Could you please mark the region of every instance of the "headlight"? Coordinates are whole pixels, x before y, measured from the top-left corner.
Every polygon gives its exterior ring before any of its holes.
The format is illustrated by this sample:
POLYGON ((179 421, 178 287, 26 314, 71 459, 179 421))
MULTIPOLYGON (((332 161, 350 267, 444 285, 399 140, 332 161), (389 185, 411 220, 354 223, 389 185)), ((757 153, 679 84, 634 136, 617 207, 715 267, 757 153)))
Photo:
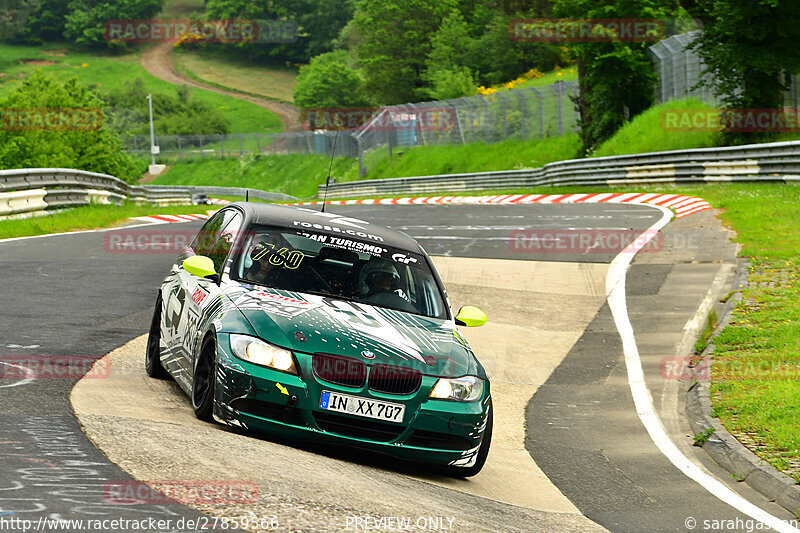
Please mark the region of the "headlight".
POLYGON ((431 391, 430 398, 468 402, 475 401, 481 398, 483 393, 483 380, 473 376, 464 377, 452 379, 440 378, 431 391))
POLYGON ((236 356, 251 363, 281 371, 290 373, 297 374, 293 358, 290 351, 278 347, 265 342, 253 337, 241 335, 233 334, 230 337, 231 346, 233 351, 236 356))

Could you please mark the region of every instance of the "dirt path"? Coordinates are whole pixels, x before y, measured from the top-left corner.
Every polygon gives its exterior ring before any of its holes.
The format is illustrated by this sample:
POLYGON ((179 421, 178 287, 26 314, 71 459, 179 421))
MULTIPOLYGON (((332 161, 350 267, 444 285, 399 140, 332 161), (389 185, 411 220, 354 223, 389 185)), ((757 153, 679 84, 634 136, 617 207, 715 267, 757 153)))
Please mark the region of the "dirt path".
POLYGON ((221 89, 213 86, 204 84, 184 76, 175 70, 169 57, 173 49, 173 43, 166 42, 157 44, 144 52, 140 61, 141 65, 152 75, 169 83, 177 85, 186 85, 222 94, 250 102, 267 109, 278 115, 282 123, 285 131, 301 131, 301 126, 299 120, 299 110, 293 105, 260 98, 230 90, 221 89))

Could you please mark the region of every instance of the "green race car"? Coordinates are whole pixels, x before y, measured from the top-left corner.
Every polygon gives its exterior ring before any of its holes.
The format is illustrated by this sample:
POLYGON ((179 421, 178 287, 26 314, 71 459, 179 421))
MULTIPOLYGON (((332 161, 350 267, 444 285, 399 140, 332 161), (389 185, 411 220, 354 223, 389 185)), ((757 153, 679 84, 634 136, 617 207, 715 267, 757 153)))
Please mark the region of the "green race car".
POLYGON ((454 318, 441 280, 423 248, 408 235, 353 218, 298 208, 240 202, 227 206, 209 219, 190 246, 180 256, 159 290, 147 345, 146 370, 151 377, 173 377, 190 398, 196 416, 268 434, 343 444, 387 453, 400 458, 439 465, 450 475, 473 476, 484 466, 492 437, 492 405, 487 375, 456 326, 480 326, 487 318, 477 307, 464 306, 454 318))

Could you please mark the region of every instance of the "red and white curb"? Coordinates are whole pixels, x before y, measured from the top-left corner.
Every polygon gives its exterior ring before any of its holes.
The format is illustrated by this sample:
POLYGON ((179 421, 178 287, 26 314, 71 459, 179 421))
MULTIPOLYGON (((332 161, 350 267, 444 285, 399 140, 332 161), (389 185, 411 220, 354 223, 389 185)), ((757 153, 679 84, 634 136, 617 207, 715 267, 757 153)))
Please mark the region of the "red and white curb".
POLYGON ((224 199, 210 198, 209 201, 210 204, 221 205, 228 205, 233 202, 224 199))
POLYGON ((190 214, 188 215, 157 215, 137 217, 133 217, 132 220, 142 221, 142 222, 155 224, 191 222, 199 220, 206 220, 212 215, 208 214, 190 214))
MULTIPOLYGON (((401 205, 440 204, 463 205, 496 204, 504 205, 511 204, 565 204, 588 203, 619 203, 663 206, 672 209, 676 214, 676 218, 681 218, 705 210, 712 209, 711 205, 701 198, 682 195, 646 193, 593 193, 587 194, 539 195, 532 194, 524 195, 462 196, 411 197, 355 200, 332 200, 325 202, 329 205, 401 205)), ((321 201, 284 204, 301 206, 314 205, 322 205, 321 201)))

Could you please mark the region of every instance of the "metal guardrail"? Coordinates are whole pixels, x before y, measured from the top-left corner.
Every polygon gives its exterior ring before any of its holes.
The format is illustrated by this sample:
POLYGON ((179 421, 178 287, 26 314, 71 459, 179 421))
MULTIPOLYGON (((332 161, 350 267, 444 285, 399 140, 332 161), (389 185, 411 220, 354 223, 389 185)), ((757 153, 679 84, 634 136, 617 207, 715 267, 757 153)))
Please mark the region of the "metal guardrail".
MULTIPOLYGON (((48 209, 87 205, 93 202, 99 203, 118 204, 126 200, 157 205, 187 205, 191 203, 192 194, 200 193, 211 195, 245 196, 247 189, 237 188, 190 186, 134 186, 110 175, 71 169, 51 168, 0 170, 0 216, 40 211, 48 209)), ((288 195, 250 190, 250 197, 271 201, 292 201, 297 199, 288 195)))
MULTIPOLYGON (((800 181, 800 141, 785 142, 718 148, 709 148, 569 160, 549 164, 537 169, 364 180, 333 184, 328 187, 327 198, 336 198, 395 194, 410 195, 487 190, 516 189, 545 186, 592 185, 597 186, 724 182, 733 181, 769 181, 792 182, 800 181)), ((319 197, 325 196, 325 186, 321 185, 318 190, 319 197)))

